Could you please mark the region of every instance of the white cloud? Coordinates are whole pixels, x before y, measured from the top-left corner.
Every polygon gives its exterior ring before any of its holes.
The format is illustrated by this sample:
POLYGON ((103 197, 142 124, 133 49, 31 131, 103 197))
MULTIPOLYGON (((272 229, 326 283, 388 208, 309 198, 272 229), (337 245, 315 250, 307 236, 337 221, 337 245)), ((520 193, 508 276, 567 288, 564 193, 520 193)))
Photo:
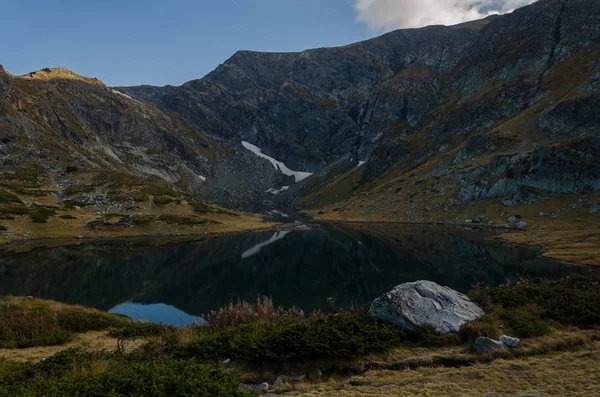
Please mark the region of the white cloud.
POLYGON ((354 0, 354 7, 356 11, 358 21, 366 23, 374 30, 384 30, 400 28, 413 28, 431 25, 453 25, 486 17, 492 14, 506 13, 518 8, 532 3, 537 0, 354 0))

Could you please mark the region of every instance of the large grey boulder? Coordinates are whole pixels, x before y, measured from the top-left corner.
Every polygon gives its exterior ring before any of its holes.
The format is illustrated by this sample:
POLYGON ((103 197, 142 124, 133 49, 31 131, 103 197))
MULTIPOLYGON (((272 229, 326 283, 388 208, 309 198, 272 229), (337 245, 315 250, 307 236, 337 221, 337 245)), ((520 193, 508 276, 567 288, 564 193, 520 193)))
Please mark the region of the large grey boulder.
POLYGON ((477 320, 483 315, 484 311, 463 294, 450 288, 441 286, 431 281, 417 281, 399 285, 390 291, 373 301, 368 313, 369 317, 378 319, 386 323, 390 323, 407 330, 414 330, 419 326, 431 325, 441 334, 458 331, 463 324, 477 320))

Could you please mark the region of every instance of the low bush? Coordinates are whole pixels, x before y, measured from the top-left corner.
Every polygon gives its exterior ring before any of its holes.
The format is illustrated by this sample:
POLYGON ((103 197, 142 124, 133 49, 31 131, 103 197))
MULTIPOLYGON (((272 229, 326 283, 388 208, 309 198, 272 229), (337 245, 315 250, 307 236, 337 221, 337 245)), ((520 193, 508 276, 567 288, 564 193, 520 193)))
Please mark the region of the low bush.
POLYGON ((63 329, 59 326, 57 316, 51 313, 43 311, 3 308, 0 312, 0 348, 23 348, 37 346, 47 346, 63 344, 73 339, 73 335, 68 331, 63 329))
POLYGON ((252 362, 262 361, 279 362, 295 362, 316 359, 350 359, 398 345, 405 339, 407 333, 394 326, 388 326, 349 314, 337 314, 291 322, 280 321, 251 323, 223 329, 211 327, 198 327, 198 339, 190 344, 176 347, 173 355, 181 357, 194 357, 204 360, 221 360, 225 358, 240 359, 252 362))
POLYGON ((101 365, 88 365, 77 368, 78 352, 71 351, 64 354, 60 354, 35 366, 27 365, 12 368, 13 376, 9 379, 0 376, 0 397, 24 397, 41 396, 64 397, 78 396, 95 397, 119 397, 134 396, 157 397, 185 396, 194 397, 231 397, 257 395, 254 393, 247 394, 242 392, 238 381, 216 369, 202 365, 193 360, 167 360, 163 362, 147 361, 135 361, 129 362, 118 357, 108 357, 92 359, 88 363, 101 365))
POLYGON ((86 193, 90 193, 94 191, 96 186, 81 184, 79 185, 75 185, 71 186, 64 190, 64 193, 69 196, 86 193))
POLYGON ((121 338, 153 337, 158 336, 162 336, 175 330, 175 327, 160 324, 136 321, 124 321, 117 325, 111 327, 109 334, 114 337, 121 338))
POLYGON ((0 203, 21 203, 21 200, 16 196, 9 192, 5 190, 0 190, 0 203))
MULTIPOLYGON (((532 280, 524 280, 517 283, 510 283, 497 287, 475 288, 471 294, 472 298, 489 310, 494 307, 503 307, 506 319, 510 319, 510 312, 533 304, 539 310, 536 316, 543 320, 551 320, 566 325, 571 325, 586 328, 600 325, 600 276, 586 276, 577 275, 556 281, 540 279, 532 280)), ((533 317, 525 312, 512 315, 512 321, 517 323, 525 316, 533 317)))
POLYGON ((121 319, 103 312, 90 311, 82 309, 66 309, 58 311, 56 315, 59 327, 72 332, 79 333, 91 331, 96 331, 108 329, 110 327, 120 325, 124 320, 121 319))
POLYGON ((153 198, 155 205, 162 206, 172 203, 175 200, 171 198, 164 196, 156 196, 153 198))
POLYGON ((47 219, 52 216, 56 215, 56 212, 53 210, 45 207, 39 206, 34 206, 30 214, 31 219, 35 223, 47 223, 47 219))
POLYGON ((30 211, 28 207, 19 205, 5 205, 1 207, 0 208, 0 214, 25 215, 30 214, 30 211))
POLYGON ((503 316, 507 321, 510 327, 515 331, 517 336, 525 338, 540 336, 547 334, 551 332, 551 328, 548 323, 548 322, 542 319, 542 312, 536 305, 527 305, 513 310, 507 311, 503 316))
POLYGON ((217 223, 211 220, 195 218, 194 217, 182 216, 171 214, 163 214, 158 217, 158 221, 164 222, 170 224, 189 225, 212 224, 217 223))

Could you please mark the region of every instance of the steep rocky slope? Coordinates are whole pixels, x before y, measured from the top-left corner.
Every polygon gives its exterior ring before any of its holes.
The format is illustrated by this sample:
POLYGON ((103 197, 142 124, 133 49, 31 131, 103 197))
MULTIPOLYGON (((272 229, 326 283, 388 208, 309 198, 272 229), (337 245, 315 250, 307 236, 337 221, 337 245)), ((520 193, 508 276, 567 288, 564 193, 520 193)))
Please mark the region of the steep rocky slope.
MULTIPOLYGON (((310 50, 299 53, 263 53, 240 51, 204 78, 176 87, 153 89, 149 87, 116 88, 142 100, 148 100, 174 112, 215 141, 231 143, 248 141, 293 169, 314 172, 314 176, 277 195, 279 200, 295 200, 300 206, 319 207, 362 193, 422 203, 432 196, 443 195, 443 205, 498 198, 516 203, 547 195, 598 191, 597 135, 600 122, 599 101, 600 3, 590 0, 543 0, 506 15, 451 27, 436 26, 392 32, 374 39, 344 47, 310 50), (368 162, 355 169, 361 160, 368 162)), ((230 177, 234 169, 226 160, 215 167, 215 183, 201 186, 200 192, 218 200, 234 183, 241 191, 246 181, 230 177)), ((422 215, 404 216, 406 220, 418 220, 422 215)), ((282 179, 275 189, 291 183, 282 179)))
MULTIPOLYGON (((0 67, 0 228, 6 238, 93 235, 131 235, 147 233, 195 233, 221 228, 214 226, 222 222, 240 224, 239 219, 228 219, 236 214, 214 206, 208 206, 189 195, 197 185, 204 183, 219 153, 211 141, 174 114, 160 110, 107 87, 97 79, 88 78, 60 68, 46 69, 23 76, 12 76, 0 67)), ((248 221, 256 226, 257 219, 252 218, 248 221)))

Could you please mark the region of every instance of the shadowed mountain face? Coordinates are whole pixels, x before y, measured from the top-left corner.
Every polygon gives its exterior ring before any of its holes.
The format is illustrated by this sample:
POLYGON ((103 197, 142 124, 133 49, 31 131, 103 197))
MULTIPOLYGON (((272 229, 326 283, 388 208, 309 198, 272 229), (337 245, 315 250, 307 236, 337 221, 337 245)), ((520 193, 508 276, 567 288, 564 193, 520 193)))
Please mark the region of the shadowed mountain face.
MULTIPOLYGON (((5 166, 30 165, 43 173, 60 172, 67 163, 84 168, 117 170, 175 185, 205 199, 217 201, 292 201, 309 206, 320 206, 380 187, 395 179, 394 189, 407 188, 406 175, 412 175, 420 182, 446 194, 445 201, 513 197, 524 188, 543 194, 585 193, 600 190, 597 158, 600 94, 600 2, 593 0, 542 0, 512 13, 452 27, 437 26, 395 31, 374 39, 342 47, 310 50, 298 53, 261 53, 242 50, 205 77, 176 87, 106 87, 100 82, 60 69, 48 69, 17 78, 0 69, 0 160, 5 166), (266 160, 242 146, 242 140, 251 143, 292 170, 313 173, 312 177, 296 183, 266 160), (341 175, 352 176, 348 184, 339 183, 341 175)), ((60 174, 50 178, 60 184, 60 174)))
MULTIPOLYGON (((455 180, 466 167, 474 190, 481 177, 476 167, 488 167, 491 154, 520 156, 509 160, 526 169, 530 152, 543 146, 548 154, 556 150, 555 145, 564 142, 568 145, 595 145, 600 121, 598 112, 600 67, 600 3, 592 0, 543 0, 512 13, 454 27, 435 26, 419 29, 399 30, 371 40, 343 47, 310 50, 299 53, 261 53, 240 51, 204 78, 180 86, 160 89, 145 87, 116 88, 137 98, 149 100, 180 115, 194 127, 218 141, 248 141, 262 148, 265 153, 283 162, 292 169, 318 173, 314 177, 295 185, 282 195, 289 197, 303 196, 318 187, 326 189, 333 178, 351 169, 361 160, 369 160, 361 170, 354 188, 391 171, 401 174, 416 170, 425 179, 432 179, 429 173, 449 168, 451 175, 441 175, 444 188, 456 191, 455 180)), ((534 183, 515 178, 513 186, 523 185, 553 193, 578 193, 598 190, 599 186, 589 181, 598 176, 597 158, 590 175, 579 176, 576 170, 564 166, 583 161, 572 153, 555 164, 527 171, 534 183), (556 192, 552 182, 580 177, 581 189, 569 188, 567 192, 556 192)), ((225 188, 230 178, 230 167, 222 162, 215 169, 215 184, 225 188)), ((499 186, 491 197, 516 194, 499 186)), ((209 182, 202 191, 210 196, 214 193, 209 182)), ((307 204, 324 204, 318 197, 307 204)), ((467 199, 489 198, 480 194, 467 199)), ((459 199, 459 188, 453 198, 459 199)))
POLYGON ((476 283, 499 284, 522 275, 554 278, 589 269, 539 258, 537 249, 509 245, 487 239, 484 234, 473 230, 420 226, 358 225, 356 229, 326 225, 306 232, 254 233, 216 238, 204 241, 161 246, 154 240, 99 242, 48 248, 40 247, 25 253, 4 252, 0 257, 0 295, 28 295, 96 307, 105 310, 129 301, 146 304, 167 304, 197 316, 224 305, 238 297, 252 302, 259 294, 271 296, 276 303, 287 307, 296 306, 308 311, 328 308, 326 299, 333 296, 341 307, 352 303, 365 304, 396 285, 404 282, 426 279, 466 292, 476 283))

